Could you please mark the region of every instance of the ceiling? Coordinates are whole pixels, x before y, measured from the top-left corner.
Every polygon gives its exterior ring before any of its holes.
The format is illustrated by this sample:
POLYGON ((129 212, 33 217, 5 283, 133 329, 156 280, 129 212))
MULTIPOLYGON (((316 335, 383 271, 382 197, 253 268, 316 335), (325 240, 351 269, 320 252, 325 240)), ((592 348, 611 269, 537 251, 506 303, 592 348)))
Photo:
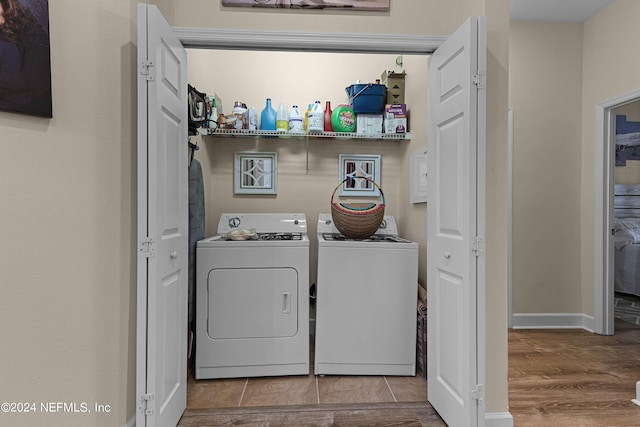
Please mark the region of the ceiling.
POLYGON ((574 22, 583 22, 616 0, 510 0, 510 17, 514 20, 541 21, 574 22))

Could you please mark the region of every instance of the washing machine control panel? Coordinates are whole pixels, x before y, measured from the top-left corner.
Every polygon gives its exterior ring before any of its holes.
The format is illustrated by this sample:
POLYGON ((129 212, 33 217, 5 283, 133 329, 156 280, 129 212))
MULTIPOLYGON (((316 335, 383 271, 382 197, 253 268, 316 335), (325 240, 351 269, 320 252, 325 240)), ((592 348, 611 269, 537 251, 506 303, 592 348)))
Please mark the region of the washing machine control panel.
POLYGON ((217 233, 223 235, 228 233, 233 230, 238 229, 254 230, 257 233, 294 233, 307 234, 307 226, 305 214, 301 213, 223 213, 220 218, 217 233))

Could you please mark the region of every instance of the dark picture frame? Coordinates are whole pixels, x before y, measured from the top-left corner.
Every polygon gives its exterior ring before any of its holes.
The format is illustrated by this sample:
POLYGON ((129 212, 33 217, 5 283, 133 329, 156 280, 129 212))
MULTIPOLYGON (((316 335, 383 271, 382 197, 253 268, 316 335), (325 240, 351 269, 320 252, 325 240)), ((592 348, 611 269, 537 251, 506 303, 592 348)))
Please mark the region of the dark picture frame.
POLYGON ((52 118, 51 65, 48 0, 0 0, 0 110, 10 112, 52 118))
POLYGON ((300 9, 335 9, 359 11, 389 11, 390 7, 390 0, 222 0, 222 6, 231 7, 277 8, 300 9))

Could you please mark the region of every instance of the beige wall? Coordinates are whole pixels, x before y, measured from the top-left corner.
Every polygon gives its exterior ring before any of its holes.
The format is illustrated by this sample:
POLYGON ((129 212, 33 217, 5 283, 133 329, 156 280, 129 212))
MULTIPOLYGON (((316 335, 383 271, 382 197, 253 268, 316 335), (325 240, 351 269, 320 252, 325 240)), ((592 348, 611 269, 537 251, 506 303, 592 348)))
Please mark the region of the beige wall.
MULTIPOLYGON (((268 9, 257 10, 249 8, 235 8, 223 7, 220 0, 184 0, 177 2, 170 0, 158 0, 153 2, 159 6, 165 16, 171 17, 171 25, 202 28, 299 31, 375 33, 396 34, 447 35, 454 31, 462 21, 462 0, 411 0, 393 1, 390 12, 347 12, 324 10, 307 10, 302 13, 298 10, 268 9)), ((475 3, 479 0, 469 0, 475 3)))
POLYGON ((334 109, 340 104, 349 103, 345 88, 357 80, 374 82, 385 69, 407 72, 405 98, 412 119, 410 123, 411 139, 382 141, 309 139, 307 172, 305 139, 199 138, 202 149, 195 155, 205 166, 207 235, 215 234, 221 212, 285 212, 300 211, 306 214, 311 245, 310 284, 315 281, 316 226, 319 213, 330 213, 330 198, 338 180, 340 154, 381 154, 381 183, 386 201, 385 213, 396 216, 401 235, 419 242, 420 248, 419 276, 421 283, 425 283, 426 271, 426 204, 412 206, 409 200, 409 154, 426 146, 426 81, 427 55, 404 55, 402 68, 395 64, 397 55, 382 55, 282 52, 230 51, 189 49, 189 81, 200 90, 210 94, 215 93, 222 99, 225 113, 229 113, 236 99, 256 108, 258 115, 264 107, 266 97, 271 98, 275 110, 281 101, 289 108, 294 104, 304 108, 315 100, 330 101, 334 109), (278 196, 234 195, 234 153, 238 151, 268 151, 278 153, 278 196), (418 220, 411 221, 408 214, 414 211, 418 220))
MULTIPOLYGON (((2 380, 0 394, 7 401, 54 401, 99 403, 111 406, 110 414, 62 414, 4 415, 3 420, 13 425, 122 426, 135 413, 135 340, 136 94, 136 1, 124 0, 115 2, 58 0, 50 3, 54 116, 51 120, 0 112, 0 183, 3 202, 0 206, 0 230, 3 241, 0 268, 4 275, 0 291, 2 380)), ((487 235, 487 349, 487 411, 506 411, 506 230, 502 227, 506 214, 506 80, 507 76, 508 4, 506 0, 469 1, 429 0, 393 1, 390 13, 316 12, 224 10, 218 0, 157 1, 172 26, 320 31, 401 33, 435 35, 449 35, 470 12, 489 15, 488 186, 487 235)), ((422 207, 409 205, 403 192, 396 201, 407 209, 405 224, 418 224, 422 207)), ((399 165, 407 164, 408 149, 400 148, 399 165)), ((406 168, 389 182, 408 181, 406 168)))
POLYGON ((593 313, 594 213, 594 168, 596 143, 595 138, 595 105, 623 94, 638 90, 640 86, 640 78, 637 71, 640 67, 640 57, 629 51, 629 40, 640 40, 640 29, 635 18, 640 15, 640 2, 632 0, 617 0, 613 4, 585 23, 583 47, 582 140, 581 208, 582 282, 582 305, 584 313, 593 313))
POLYGON ((508 311, 507 290, 508 278, 508 230, 505 225, 508 221, 508 137, 507 133, 508 119, 509 39, 510 35, 509 0, 484 0, 483 2, 467 0, 466 3, 479 3, 484 11, 469 10, 467 15, 479 14, 487 16, 487 84, 486 177, 486 295, 482 296, 486 302, 486 371, 487 397, 486 408, 488 412, 501 412, 508 411, 508 371, 507 325, 508 311))
POLYGON ((513 175, 513 313, 582 313, 581 294, 580 259, 581 116, 582 70, 582 24, 513 21, 511 25, 510 84, 509 100, 514 117, 513 175))
POLYGON ((0 237, 0 270, 2 274, 0 290, 0 362, 0 400, 12 402, 69 402, 111 405, 109 414, 0 414, 0 424, 15 426, 57 425, 121 427, 135 411, 135 215, 136 197, 135 186, 136 54, 135 1, 55 0, 49 2, 53 90, 53 120, 0 112, 0 237))
MULTIPOLYGON (((640 88, 640 82, 636 71, 640 65, 639 56, 629 53, 628 40, 638 40, 640 31, 633 21, 640 12, 640 3, 632 0, 618 0, 583 24, 512 22, 511 29, 510 105, 514 110, 513 247, 514 313, 579 313, 594 315, 594 166, 596 149, 595 132, 595 105, 640 88)), ((623 175, 634 174, 632 165, 623 175)))

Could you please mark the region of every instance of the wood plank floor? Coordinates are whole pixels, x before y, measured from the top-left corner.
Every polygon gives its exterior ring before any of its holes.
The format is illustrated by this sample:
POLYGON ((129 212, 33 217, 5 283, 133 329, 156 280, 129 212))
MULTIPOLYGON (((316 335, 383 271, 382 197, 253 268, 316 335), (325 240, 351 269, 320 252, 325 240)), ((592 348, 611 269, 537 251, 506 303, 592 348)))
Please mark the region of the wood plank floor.
POLYGON ((513 330, 509 332, 509 397, 510 411, 514 418, 514 425, 518 427, 543 426, 558 427, 562 426, 579 427, 588 426, 609 427, 640 426, 640 407, 630 402, 635 396, 635 384, 640 378, 640 327, 627 322, 616 320, 614 336, 603 336, 580 330, 513 330))
POLYGON ((208 409, 188 409, 180 420, 179 427, 203 427, 236 426, 253 427, 261 426, 324 427, 332 426, 341 427, 447 427, 430 405, 420 402, 408 403, 370 403, 327 405, 309 405, 208 409))

